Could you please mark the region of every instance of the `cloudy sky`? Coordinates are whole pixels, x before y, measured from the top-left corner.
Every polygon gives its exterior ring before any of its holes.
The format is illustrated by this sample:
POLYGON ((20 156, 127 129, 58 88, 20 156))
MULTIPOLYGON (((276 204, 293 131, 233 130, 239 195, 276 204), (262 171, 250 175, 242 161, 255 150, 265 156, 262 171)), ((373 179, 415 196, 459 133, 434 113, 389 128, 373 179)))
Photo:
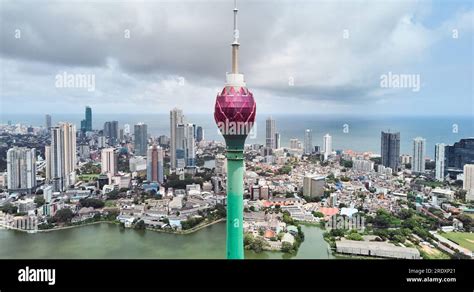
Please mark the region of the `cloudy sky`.
MULTIPOLYGON (((258 111, 262 113, 401 114, 474 114, 474 71, 474 9, 472 1, 390 1, 384 0, 362 1, 351 0, 339 1, 245 1, 238 2, 241 51, 240 69, 244 74, 249 88, 256 98, 258 111), (382 88, 380 80, 390 72, 394 74, 408 74, 420 77, 420 91, 407 88, 382 88)), ((189 113, 211 113, 217 92, 223 87, 226 72, 230 70, 233 1, 188 1, 42 1, 0 0, 1 113, 81 113, 85 105, 91 105, 96 113, 143 113, 166 112, 176 106, 189 113), (79 87, 67 88, 57 86, 57 75, 85 74, 95 78, 94 91, 79 87)))

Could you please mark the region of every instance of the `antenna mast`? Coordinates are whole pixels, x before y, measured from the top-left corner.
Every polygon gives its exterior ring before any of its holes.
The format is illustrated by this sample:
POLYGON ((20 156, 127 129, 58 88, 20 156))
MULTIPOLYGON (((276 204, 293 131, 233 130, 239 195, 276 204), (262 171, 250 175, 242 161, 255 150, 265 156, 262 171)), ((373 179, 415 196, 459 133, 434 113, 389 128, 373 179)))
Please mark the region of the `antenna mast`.
POLYGON ((239 42, 239 31, 237 27, 237 15, 238 11, 237 7, 236 0, 234 0, 234 10, 233 8, 234 14, 234 29, 233 34, 234 36, 234 40, 232 44, 232 73, 237 75, 238 71, 238 50, 240 45, 239 42))

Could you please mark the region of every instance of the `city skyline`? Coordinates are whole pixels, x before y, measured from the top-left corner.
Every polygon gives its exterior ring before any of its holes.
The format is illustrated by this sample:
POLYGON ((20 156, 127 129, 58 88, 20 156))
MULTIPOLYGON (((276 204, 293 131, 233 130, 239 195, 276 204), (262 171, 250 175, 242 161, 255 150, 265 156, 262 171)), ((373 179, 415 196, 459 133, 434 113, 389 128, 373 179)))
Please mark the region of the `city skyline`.
MULTIPOLYGON (((361 111, 377 114, 445 114, 472 114, 474 108, 457 106, 472 103, 472 38, 472 27, 469 21, 473 16, 472 3, 460 1, 441 4, 428 1, 395 3, 382 3, 372 2, 362 9, 359 1, 351 1, 340 7, 335 3, 314 1, 294 6, 288 1, 274 4, 264 1, 255 3, 242 3, 241 11, 245 11, 240 30, 248 46, 242 49, 242 68, 260 99, 260 113, 287 113, 346 114, 361 111), (410 88, 383 88, 380 78, 394 74, 413 74, 419 77, 419 91, 415 92, 410 88), (263 12, 266 16, 258 30, 253 28, 254 21, 263 12), (269 50, 277 40, 280 46, 269 50), (271 75, 263 72, 280 72, 271 75), (425 111, 418 111, 421 104, 425 111)), ((1 34, 0 61, 6 71, 2 78, 2 111, 12 113, 50 112, 50 108, 61 108, 64 113, 76 112, 78 102, 92 106, 98 112, 165 112, 176 105, 189 113, 209 113, 213 100, 209 96, 215 95, 223 79, 219 73, 229 69, 227 46, 230 39, 226 33, 232 26, 224 20, 229 15, 220 12, 230 7, 231 3, 210 1, 172 5, 160 2, 134 5, 131 14, 125 2, 112 7, 101 4, 54 5, 62 16, 56 19, 52 16, 53 6, 46 2, 23 8, 23 2, 5 2, 1 11, 3 29, 1 34), (83 88, 65 88, 56 84, 56 77, 69 74, 88 74, 94 77, 94 91, 83 88), (72 13, 84 23, 96 28, 85 33, 69 20, 72 13), (109 22, 105 16, 109 13, 122 16, 123 21, 109 22), (180 15, 182 21, 168 18, 160 5, 165 6, 172 15, 180 15), (91 51, 88 46, 90 41, 98 42, 100 49, 91 51), (199 103, 192 103, 196 91, 201 94, 199 103), (60 45, 56 41, 59 37, 71 46, 60 45), (52 19, 64 25, 46 25, 52 19), (11 18, 18 10, 24 10, 24 14, 11 18), (202 21, 204 12, 212 21, 202 21), (94 14, 88 13, 90 5, 94 5, 94 14), (107 25, 95 26, 98 21, 104 21, 107 25), (213 26, 216 21, 223 24, 219 27, 213 26), (16 107, 19 102, 27 106, 16 107), (222 36, 215 42, 215 36, 222 36)))

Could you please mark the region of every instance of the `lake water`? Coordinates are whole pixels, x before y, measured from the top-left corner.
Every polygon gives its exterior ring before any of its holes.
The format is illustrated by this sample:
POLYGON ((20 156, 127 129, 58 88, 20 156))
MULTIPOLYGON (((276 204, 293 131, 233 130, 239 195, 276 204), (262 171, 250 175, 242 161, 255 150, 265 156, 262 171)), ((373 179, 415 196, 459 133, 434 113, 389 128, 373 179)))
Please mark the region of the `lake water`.
MULTIPOLYGON (((50 232, 31 234, 9 230, 0 230, 0 259, 225 259, 225 223, 218 223, 190 234, 180 235, 148 231, 142 231, 130 229, 122 229, 114 224, 101 223, 92 225, 50 232)), ((280 259, 284 258, 309 259, 327 259, 334 258, 322 236, 323 230, 315 226, 301 226, 306 238, 296 255, 290 256, 280 252, 267 252, 257 253, 246 250, 245 259, 280 259)))

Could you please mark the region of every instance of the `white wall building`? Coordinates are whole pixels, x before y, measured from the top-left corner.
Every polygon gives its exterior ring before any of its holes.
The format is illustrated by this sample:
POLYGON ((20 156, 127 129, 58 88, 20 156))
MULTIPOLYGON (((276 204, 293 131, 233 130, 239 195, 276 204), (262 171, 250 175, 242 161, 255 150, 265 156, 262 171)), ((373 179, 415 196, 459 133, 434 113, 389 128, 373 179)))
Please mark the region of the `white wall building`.
POLYGON ((444 181, 445 161, 445 144, 441 143, 439 143, 435 145, 435 176, 436 180, 440 181, 444 181))
POLYGON ((332 138, 329 134, 325 134, 323 138, 323 147, 322 152, 324 156, 324 160, 327 160, 328 158, 332 153, 332 138))
POLYGON ((413 158, 412 171, 416 173, 424 173, 425 171, 425 163, 426 145, 426 141, 423 137, 418 137, 413 140, 413 158))
POLYGON ((13 191, 22 190, 30 192, 36 187, 36 163, 35 148, 30 149, 22 147, 16 147, 10 148, 7 152, 7 177, 8 187, 9 191, 13 191))

